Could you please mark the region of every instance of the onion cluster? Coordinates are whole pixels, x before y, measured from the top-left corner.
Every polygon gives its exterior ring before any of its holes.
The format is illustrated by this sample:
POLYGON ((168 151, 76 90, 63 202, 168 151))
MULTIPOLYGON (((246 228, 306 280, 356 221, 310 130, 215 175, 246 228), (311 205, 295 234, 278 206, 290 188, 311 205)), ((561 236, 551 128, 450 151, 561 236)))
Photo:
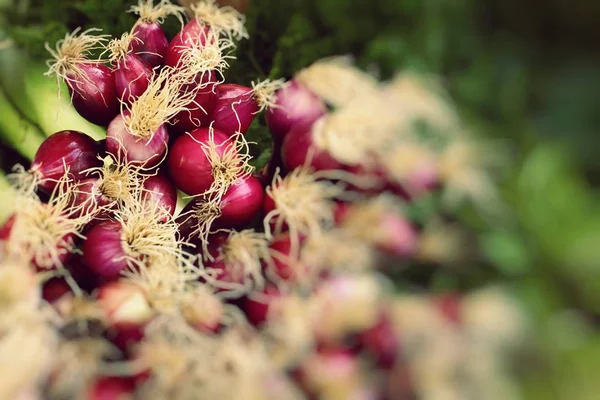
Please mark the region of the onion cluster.
MULTIPOLYGON (((11 332, 32 325, 31 337, 57 356, 41 359, 34 371, 0 397, 13 398, 39 392, 45 398, 111 399, 136 395, 142 398, 366 398, 465 397, 481 376, 470 369, 475 361, 494 371, 507 346, 517 345, 521 335, 518 309, 500 292, 398 296, 390 293, 386 278, 415 262, 441 263, 460 259, 452 249, 440 249, 435 239, 437 221, 418 218, 408 211, 453 187, 461 168, 451 144, 421 140, 418 130, 424 120, 439 136, 455 134, 458 127, 445 125, 442 117, 426 113, 442 100, 403 76, 383 84, 341 59, 319 61, 288 81, 264 81, 245 86, 225 81, 225 72, 236 40, 246 37, 242 14, 209 0, 191 6, 192 18, 184 24, 184 10, 164 0, 156 4, 142 0, 132 10, 141 16, 131 31, 116 40, 94 35, 95 30, 75 31, 57 44, 50 70, 67 83, 76 109, 90 121, 108 128, 106 140, 98 142, 81 132, 63 130, 45 139, 29 169, 18 167, 12 177, 17 189, 16 212, 0 229, 0 346, 7 344, 11 332), (272 159, 258 172, 253 169, 245 132, 262 111, 272 139, 272 159), (181 31, 169 40, 159 24, 169 15, 182 21, 181 31), (26 272, 13 278, 20 289, 12 292, 2 286, 9 266, 26 272), (503 322, 487 318, 486 307, 505 310, 503 322), (467 340, 474 336, 487 349, 485 360, 467 340), (96 49, 110 58, 91 58, 96 49), (466 374, 454 379, 457 368, 466 374)), ((26 353, 18 362, 32 362, 26 353)))

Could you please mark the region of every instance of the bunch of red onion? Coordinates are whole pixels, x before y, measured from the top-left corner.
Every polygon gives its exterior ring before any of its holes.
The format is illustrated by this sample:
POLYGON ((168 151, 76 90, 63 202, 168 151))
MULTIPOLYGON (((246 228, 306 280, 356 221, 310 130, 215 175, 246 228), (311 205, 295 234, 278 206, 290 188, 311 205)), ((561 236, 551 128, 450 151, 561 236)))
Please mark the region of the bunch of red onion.
MULTIPOLYGON (((149 393, 177 393, 186 398, 197 389, 235 398, 263 392, 275 399, 295 391, 311 398, 391 398, 416 395, 403 351, 405 313, 396 313, 383 277, 431 252, 432 241, 422 244, 422 221, 413 221, 407 211, 421 198, 437 190, 440 184, 437 151, 402 130, 412 126, 375 79, 339 61, 318 63, 289 80, 265 81, 246 86, 224 81, 234 39, 244 38, 243 17, 230 8, 219 9, 214 1, 203 1, 193 7, 194 17, 184 25, 182 9, 163 0, 158 5, 142 0, 130 10, 141 16, 131 31, 116 40, 78 29, 57 44, 50 70, 67 83, 76 109, 91 122, 107 127, 107 140, 98 143, 82 132, 63 131, 46 138, 28 168, 18 168, 13 176, 19 204, 14 215, 0 227, 0 256, 37 270, 44 285, 40 295, 61 315, 59 353, 71 344, 89 356, 80 377, 64 377, 58 366, 47 374, 49 386, 94 399, 149 393), (271 160, 256 174, 246 134, 252 124, 267 129, 272 136, 271 160), (169 39, 159 24, 170 14, 182 20, 181 32, 169 39), (94 51, 103 49, 110 60, 93 59, 94 51), (97 367, 101 362, 114 363, 116 373, 97 367), (226 351, 243 343, 237 355, 226 351), (235 386, 242 381, 253 385, 235 386)), ((422 307, 428 313, 422 329, 453 329, 462 323, 459 296, 438 298, 422 307)))

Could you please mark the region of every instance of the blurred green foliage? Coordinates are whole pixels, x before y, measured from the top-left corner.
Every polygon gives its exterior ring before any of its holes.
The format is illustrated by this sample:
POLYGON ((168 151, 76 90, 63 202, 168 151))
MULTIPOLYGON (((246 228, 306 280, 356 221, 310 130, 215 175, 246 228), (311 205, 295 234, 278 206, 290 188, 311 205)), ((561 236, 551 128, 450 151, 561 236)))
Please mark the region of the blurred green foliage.
MULTIPOLYGON (((441 271, 430 282, 445 290, 462 287, 461 280, 472 282, 504 281, 512 285, 530 311, 536 331, 530 363, 537 367, 521 373, 526 399, 593 399, 600 393, 594 366, 600 365, 600 339, 597 334, 600 317, 600 207, 596 190, 600 181, 600 102, 596 101, 600 90, 599 67, 595 23, 600 17, 600 2, 555 0, 505 1, 483 0, 252 0, 246 19, 251 38, 241 42, 226 79, 244 84, 260 78, 290 77, 301 68, 322 57, 339 54, 353 54, 359 65, 385 79, 401 68, 415 69, 439 74, 466 120, 483 135, 504 140, 512 151, 512 162, 503 182, 503 195, 512 212, 501 225, 471 224, 487 264, 467 276, 465 272, 441 271)), ((109 0, 17 1, 1 0, 9 17, 12 36, 37 57, 46 58, 43 42, 54 42, 76 26, 99 27, 116 37, 132 26, 135 17, 123 12, 133 1, 109 0)), ((270 148, 264 121, 256 120, 247 136, 258 143, 253 149, 260 166, 268 159, 270 148)), ((431 211, 431 205, 423 204, 411 211, 417 216, 431 211)), ((177 29, 177 22, 170 21, 169 32, 177 29)))

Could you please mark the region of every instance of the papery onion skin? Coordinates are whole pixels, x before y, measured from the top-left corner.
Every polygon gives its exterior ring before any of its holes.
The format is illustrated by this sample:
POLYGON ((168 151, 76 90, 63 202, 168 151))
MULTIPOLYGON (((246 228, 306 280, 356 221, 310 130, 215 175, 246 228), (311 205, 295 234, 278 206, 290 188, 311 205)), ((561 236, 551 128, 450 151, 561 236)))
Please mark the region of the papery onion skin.
POLYGON ((145 292, 138 286, 127 281, 123 280, 105 283, 98 288, 96 297, 98 304, 104 312, 106 320, 111 326, 117 329, 126 329, 134 327, 140 327, 150 321, 154 316, 154 312, 146 298, 145 292))
POLYGON ((275 142, 282 143, 288 132, 293 128, 299 126, 303 126, 306 130, 318 119, 326 113, 327 109, 325 103, 317 96, 297 81, 293 79, 287 86, 279 90, 275 96, 275 107, 268 108, 265 116, 267 125, 272 135, 275 142))
POLYGON ((148 87, 151 79, 153 75, 153 71, 150 65, 145 62, 142 58, 133 53, 128 53, 123 59, 119 61, 114 72, 115 85, 118 97, 123 103, 130 103, 143 94, 148 87))
POLYGON ((193 101, 186 107, 189 109, 181 111, 172 118, 173 123, 171 130, 178 133, 182 133, 188 131, 201 127, 208 126, 212 121, 212 114, 216 104, 217 96, 217 77, 215 72, 211 71, 203 76, 201 82, 202 88, 199 89, 193 101))
POLYGON ((254 119, 256 114, 259 110, 259 106, 254 97, 252 89, 248 87, 236 84, 224 83, 217 86, 217 95, 216 104, 211 116, 214 122, 213 126, 230 136, 238 132, 245 133, 248 129, 254 119))
POLYGON ((291 129, 287 134, 283 142, 281 150, 281 156, 283 164, 286 170, 290 171, 308 164, 316 170, 329 170, 342 169, 343 165, 332 157, 328 151, 318 148, 314 141, 313 136, 312 126, 308 126, 298 125, 291 129))
POLYGON ((102 126, 107 126, 119 112, 120 108, 119 97, 117 93, 113 71, 107 66, 100 64, 81 64, 79 67, 83 72, 84 77, 76 77, 68 74, 66 82, 72 99, 74 107, 80 115, 90 122, 102 126))
MULTIPOLYGON (((213 168, 209 160, 204 153, 203 147, 200 143, 209 144, 210 128, 198 128, 179 137, 173 142, 168 155, 167 162, 169 173, 176 186, 185 193, 189 195, 198 195, 203 193, 210 188, 214 181, 213 172, 213 168)), ((229 137, 219 130, 213 129, 213 139, 216 146, 216 153, 221 157, 227 149, 229 137)))
POLYGON ((157 207, 155 208, 166 211, 167 215, 158 219, 163 222, 173 215, 175 211, 177 202, 177 190, 170 180, 163 174, 158 174, 149 177, 144 180, 143 187, 145 191, 144 194, 144 199, 147 201, 152 201, 157 207))
POLYGON ((55 187, 59 179, 63 178, 68 168, 70 179, 79 180, 85 177, 84 171, 94 167, 98 167, 101 162, 98 158, 99 144, 93 138, 79 131, 74 131, 67 130, 57 132, 48 137, 40 146, 33 159, 30 170, 41 178, 37 187, 50 194, 55 187))
POLYGON ((132 134, 126 124, 124 116, 128 116, 128 112, 124 112, 123 115, 119 115, 113 119, 107 129, 106 149, 108 153, 112 154, 116 159, 122 160, 149 168, 156 166, 162 161, 167 150, 169 136, 166 124, 162 124, 149 138, 141 138, 132 134))
POLYGON ((83 245, 83 249, 84 259, 89 268, 98 276, 104 279, 109 280, 116 279, 127 266, 124 249, 121 243, 122 227, 120 223, 115 221, 102 221, 96 225, 88 232, 87 237, 83 245))
POLYGON ((143 59, 146 63, 152 67, 162 66, 165 54, 168 48, 169 44, 168 40, 161 26, 156 22, 149 23, 141 20, 134 26, 132 34, 137 38, 131 41, 130 47, 136 55, 143 59))

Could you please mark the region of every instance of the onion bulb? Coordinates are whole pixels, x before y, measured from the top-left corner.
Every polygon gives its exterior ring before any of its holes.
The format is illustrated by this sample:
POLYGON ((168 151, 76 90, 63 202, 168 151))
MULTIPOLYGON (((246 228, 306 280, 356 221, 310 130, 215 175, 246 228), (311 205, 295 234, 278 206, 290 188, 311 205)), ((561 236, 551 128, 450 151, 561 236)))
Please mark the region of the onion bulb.
POLYGON ((194 97, 194 92, 181 92, 181 81, 170 69, 164 68, 159 75, 152 78, 147 90, 130 105, 125 105, 126 109, 111 122, 107 130, 106 148, 109 153, 118 158, 126 161, 143 165, 148 168, 156 165, 162 161, 166 153, 168 141, 168 133, 166 123, 170 121, 176 114, 185 109, 194 97))
POLYGON ((89 169, 99 166, 101 162, 98 158, 99 146, 95 140, 81 132, 67 130, 54 133, 44 141, 35 154, 29 172, 17 170, 11 177, 19 187, 27 193, 39 188, 49 194, 55 189, 59 181, 67 176, 69 180, 77 181, 84 178, 89 169))
POLYGON ((327 111, 326 106, 323 101, 299 82, 293 79, 289 84, 277 91, 273 102, 274 106, 268 108, 266 114, 266 119, 267 125, 273 137, 274 141, 281 143, 289 131, 293 128, 301 126, 307 129, 318 119, 324 115, 327 111))
POLYGON ((133 52, 151 66, 155 67, 163 64, 165 54, 169 44, 168 40, 160 25, 165 18, 170 15, 176 16, 183 25, 183 16, 185 9, 170 3, 168 0, 162 0, 154 6, 152 1, 144 0, 139 0, 137 5, 132 5, 129 11, 140 16, 133 28, 132 32, 138 40, 132 41, 130 47, 133 52))
POLYGON ((103 49, 103 44, 107 39, 107 35, 92 36, 98 29, 93 28, 82 32, 77 28, 71 33, 66 35, 64 39, 58 41, 54 49, 46 45, 46 49, 51 53, 53 59, 49 64, 47 75, 56 75, 58 80, 64 80, 69 89, 75 109, 87 120, 98 125, 105 126, 119 113, 119 102, 113 74, 109 68, 95 61, 88 59, 94 50, 103 49))
POLYGON ((247 163, 248 155, 247 143, 240 134, 230 138, 220 131, 210 128, 198 128, 181 136, 176 139, 170 149, 167 161, 170 175, 178 188, 189 195, 211 194, 221 196, 241 177, 249 174, 251 168, 247 163))

